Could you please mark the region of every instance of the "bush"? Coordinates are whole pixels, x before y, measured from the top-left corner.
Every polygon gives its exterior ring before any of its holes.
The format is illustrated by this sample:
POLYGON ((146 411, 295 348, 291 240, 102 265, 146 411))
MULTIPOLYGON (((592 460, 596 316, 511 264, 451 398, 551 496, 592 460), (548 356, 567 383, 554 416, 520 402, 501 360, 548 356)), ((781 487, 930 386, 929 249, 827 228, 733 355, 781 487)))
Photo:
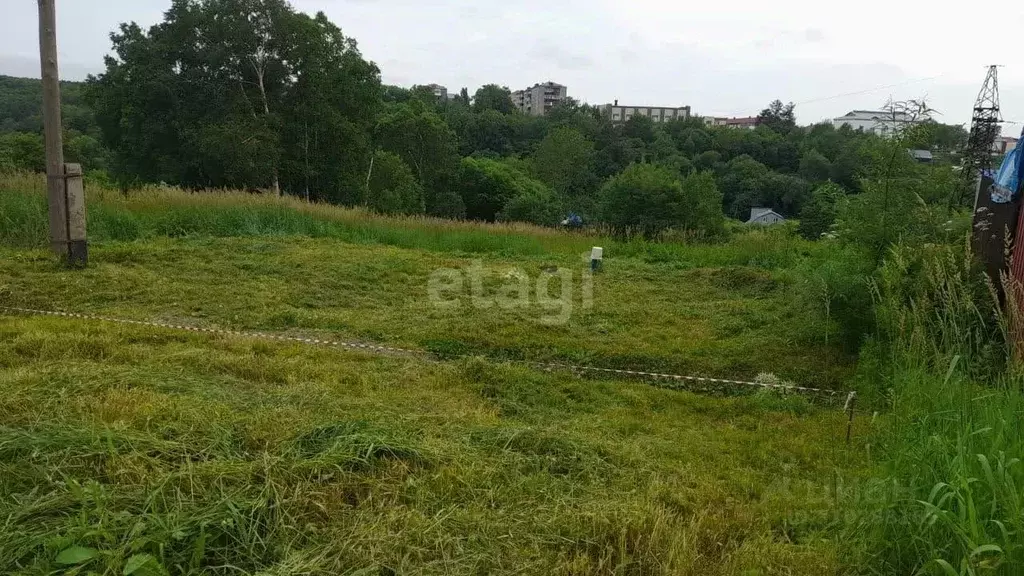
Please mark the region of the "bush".
POLYGON ((692 173, 682 179, 683 203, 681 214, 681 219, 678 226, 686 230, 697 231, 710 236, 720 236, 724 234, 724 223, 725 219, 722 208, 722 194, 717 188, 713 174, 709 172, 692 173))
POLYGON ((688 176, 681 183, 674 171, 662 166, 647 164, 633 164, 605 184, 600 193, 600 212, 603 220, 617 234, 638 233, 647 238, 652 238, 671 228, 717 233, 723 232, 724 217, 721 208, 721 196, 711 175, 705 172, 688 176))
POLYGON ((422 214, 424 210, 423 190, 410 169, 397 154, 379 150, 374 157, 374 162, 364 204, 376 211, 388 214, 422 214))
POLYGON ((836 184, 829 182, 819 187, 813 192, 810 200, 803 208, 800 213, 799 233, 805 238, 811 240, 817 239, 830 230, 835 221, 841 204, 846 198, 845 191, 836 184))
POLYGON ((914 186, 898 182, 866 181, 862 184, 864 192, 849 197, 849 201, 842 203, 837 213, 836 233, 843 242, 860 246, 868 250, 879 263, 891 245, 898 244, 919 248, 926 244, 952 241, 958 232, 953 225, 949 209, 944 205, 927 204, 914 186))
POLYGON ((559 222, 563 214, 561 204, 550 189, 538 183, 532 183, 529 187, 510 200, 498 216, 499 221, 511 221, 526 222, 546 226, 554 226, 559 222))
POLYGON ((466 207, 466 215, 469 219, 495 221, 501 211, 508 207, 509 202, 520 196, 532 196, 523 200, 523 210, 528 203, 540 201, 542 197, 550 197, 554 206, 554 197, 546 186, 507 164, 501 161, 484 158, 463 158, 459 180, 460 195, 466 207))
POLYGON ((20 133, 0 134, 0 171, 11 172, 17 171, 40 172, 45 172, 46 168, 45 159, 45 150, 42 136, 38 134, 20 133))

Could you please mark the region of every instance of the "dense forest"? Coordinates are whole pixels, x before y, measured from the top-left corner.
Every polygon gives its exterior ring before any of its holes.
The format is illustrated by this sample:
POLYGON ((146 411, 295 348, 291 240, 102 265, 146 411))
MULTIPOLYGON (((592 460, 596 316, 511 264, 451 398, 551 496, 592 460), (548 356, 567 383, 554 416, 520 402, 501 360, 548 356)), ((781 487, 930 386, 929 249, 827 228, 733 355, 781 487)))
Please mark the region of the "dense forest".
MULTIPOLYGON (((775 100, 762 111, 755 131, 706 126, 701 117, 657 123, 638 115, 623 123, 614 122, 596 108, 568 98, 541 118, 522 114, 513 107, 508 88, 493 84, 441 101, 426 87, 383 86, 379 68, 362 57, 356 42, 323 15, 299 14, 285 0, 207 0, 200 2, 177 0, 162 21, 147 31, 128 23, 111 35, 114 56, 107 59, 105 72, 82 83, 63 84, 67 161, 79 162, 96 175, 124 185, 163 182, 190 188, 260 189, 345 205, 366 205, 378 211, 485 220, 520 220, 553 226, 571 212, 621 231, 635 231, 651 236, 671 228, 715 235, 726 217, 745 220, 752 206, 770 207, 783 215, 808 218, 807 236, 827 232, 836 203, 863 190, 862 181, 884 165, 886 143, 874 135, 826 124, 796 126, 793 106, 775 100)), ((39 81, 0 77, 0 169, 43 170, 39 81)), ((939 165, 907 167, 927 179, 948 168, 949 152, 959 149, 966 136, 962 128, 927 121, 905 146, 938 151, 939 165)))

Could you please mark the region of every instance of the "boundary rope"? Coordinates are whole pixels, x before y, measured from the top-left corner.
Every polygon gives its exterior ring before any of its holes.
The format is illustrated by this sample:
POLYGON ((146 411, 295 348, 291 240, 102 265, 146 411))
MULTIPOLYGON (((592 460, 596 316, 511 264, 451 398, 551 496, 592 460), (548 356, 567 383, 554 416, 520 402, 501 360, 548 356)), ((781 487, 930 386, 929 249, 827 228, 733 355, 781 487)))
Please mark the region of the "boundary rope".
MULTIPOLYGON (((154 327, 174 330, 223 335, 235 337, 292 342, 341 348, 383 354, 413 356, 425 359, 436 359, 428 351, 371 344, 349 341, 299 337, 253 331, 243 331, 200 327, 160 322, 134 320, 89 314, 0 306, 0 310, 31 316, 48 316, 106 322, 118 324, 154 327)), ((524 364, 547 370, 566 370, 578 373, 598 373, 677 382, 709 383, 713 385, 729 385, 777 390, 787 392, 818 395, 833 399, 840 398, 842 391, 784 384, 777 384, 636 370, 618 369, 564 363, 528 361, 524 364)), ((849 405, 856 392, 850 392, 845 402, 849 405)))

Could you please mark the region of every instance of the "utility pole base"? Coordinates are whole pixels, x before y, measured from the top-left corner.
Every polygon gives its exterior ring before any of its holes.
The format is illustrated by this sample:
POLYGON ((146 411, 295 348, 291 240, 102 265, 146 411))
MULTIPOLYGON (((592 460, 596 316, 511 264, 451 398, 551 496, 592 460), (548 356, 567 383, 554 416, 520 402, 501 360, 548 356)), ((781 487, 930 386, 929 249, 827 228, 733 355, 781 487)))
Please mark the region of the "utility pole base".
POLYGON ((78 268, 85 268, 88 263, 88 244, 86 240, 73 240, 68 243, 68 263, 71 267, 78 268))

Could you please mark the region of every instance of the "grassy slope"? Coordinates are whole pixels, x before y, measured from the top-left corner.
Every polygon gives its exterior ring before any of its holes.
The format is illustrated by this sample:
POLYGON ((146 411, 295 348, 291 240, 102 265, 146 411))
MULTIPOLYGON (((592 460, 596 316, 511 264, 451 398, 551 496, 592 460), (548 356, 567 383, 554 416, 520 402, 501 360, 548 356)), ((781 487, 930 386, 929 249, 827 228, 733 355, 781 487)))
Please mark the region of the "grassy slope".
POLYGON ((153 552, 176 574, 230 565, 245 572, 338 574, 361 568, 387 567, 399 573, 727 574, 823 574, 837 571, 837 547, 823 538, 834 508, 826 496, 832 475, 850 456, 841 447, 843 416, 834 411, 773 412, 762 398, 708 398, 620 382, 597 382, 477 361, 431 364, 406 359, 365 357, 350 352, 56 319, 4 318, 0 320, 0 508, 0 572, 46 573, 59 551, 75 543, 102 551, 92 567, 118 571, 131 552, 153 552))
MULTIPOLYGON (((529 227, 473 225, 429 220, 380 219, 361 212, 239 195, 198 196, 156 191, 128 199, 102 192, 90 206, 94 266, 84 273, 66 274, 42 253, 0 248, 0 303, 144 318, 160 318, 238 328, 324 330, 351 338, 364 338, 448 353, 479 353, 499 358, 562 359, 619 367, 667 370, 715 376, 751 379, 763 371, 812 386, 837 387, 849 372, 851 360, 824 344, 819 319, 791 295, 797 281, 791 269, 815 249, 810 243, 766 233, 749 232, 722 246, 623 243, 529 227), (556 266, 573 271, 574 309, 567 324, 547 327, 537 320, 552 313, 538 305, 512 310, 473 307, 466 287, 461 307, 443 311, 428 299, 428 279, 438 268, 466 269, 477 261, 490 277, 489 294, 499 289, 510 272, 522 270, 532 287, 544 268, 556 266), (595 278, 593 310, 581 308, 582 252, 597 242, 606 246, 606 271, 595 278)), ((16 247, 45 237, 45 209, 39 195, 0 191, 0 240, 16 247)))
MULTIPOLYGON (((427 295, 430 272, 440 267, 467 268, 473 260, 418 250, 353 245, 330 239, 192 239, 100 244, 93 248, 94 266, 82 273, 66 273, 45 254, 0 249, 0 303, 146 319, 168 319, 221 327, 313 331, 429 349, 445 353, 482 353, 499 357, 567 359, 610 366, 665 369, 689 373, 753 379, 759 372, 772 372, 811 385, 836 385, 847 366, 832 349, 799 343, 801 317, 784 299, 784 289, 767 273, 745 268, 673 270, 629 260, 611 260, 594 282, 594 308, 588 311, 581 309, 577 274, 573 312, 567 325, 548 326, 538 321, 551 313, 536 304, 527 309, 478 308, 472 305, 467 290, 459 308, 437 309, 427 295)), ((489 257, 478 260, 495 281, 517 267, 533 279, 548 265, 583 268, 576 258, 556 256, 514 258, 489 257)))
MULTIPOLYGON (((530 573, 598 574, 743 573, 818 574, 839 572, 838 547, 831 541, 835 504, 826 495, 834 474, 856 477, 861 454, 842 448, 843 416, 769 398, 712 399, 622 382, 594 382, 478 360, 430 363, 337 351, 57 319, 0 318, 0 519, 0 572, 47 573, 58 551, 75 544, 101 551, 90 567, 119 574, 130 553, 153 553, 174 573, 257 573, 391 573, 530 573)), ((126 200, 101 192, 90 205, 94 264, 85 272, 62 271, 45 252, 9 247, 33 244, 44 224, 38 196, 14 192, 0 186, 0 303, 233 327, 319 332, 488 355, 574 358, 609 364, 659 366, 741 377, 765 370, 835 382, 847 368, 828 348, 806 344, 808 318, 788 304, 788 269, 807 247, 758 233, 717 247, 628 245, 534 229, 372 218, 362 213, 237 196, 203 197, 157 192, 126 200), (462 308, 464 315, 432 309, 425 295, 425 279, 432 269, 477 259, 498 272, 518 265, 533 277, 543 265, 578 265, 581 249, 600 241, 612 255, 595 287, 596 309, 559 328, 536 324, 537 309, 514 312, 462 308)))

